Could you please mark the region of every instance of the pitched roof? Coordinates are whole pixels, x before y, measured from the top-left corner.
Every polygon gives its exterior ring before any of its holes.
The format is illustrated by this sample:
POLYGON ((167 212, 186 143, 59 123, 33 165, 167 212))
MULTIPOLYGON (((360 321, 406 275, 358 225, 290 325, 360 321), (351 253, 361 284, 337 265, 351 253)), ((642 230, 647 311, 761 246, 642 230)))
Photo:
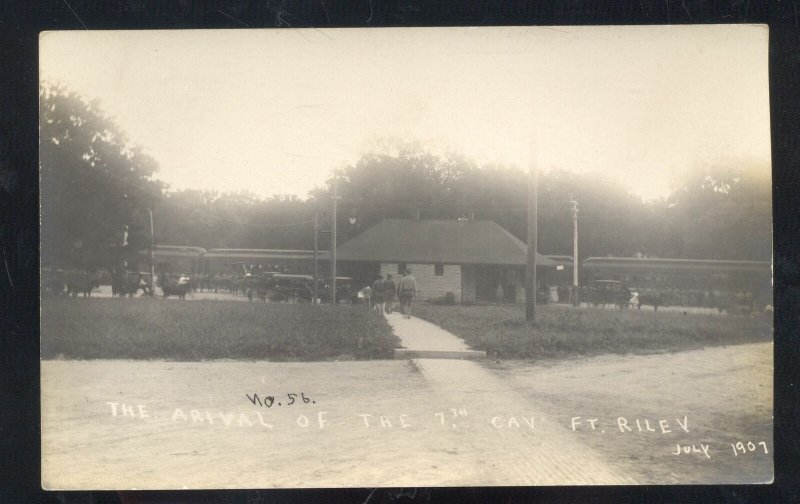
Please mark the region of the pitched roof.
MULTIPOLYGON (((425 263, 514 265, 525 265, 527 261, 527 245, 493 221, 419 220, 385 219, 341 245, 337 249, 337 260, 350 261, 425 263)), ((555 267, 557 262, 537 253, 537 265, 555 267)))

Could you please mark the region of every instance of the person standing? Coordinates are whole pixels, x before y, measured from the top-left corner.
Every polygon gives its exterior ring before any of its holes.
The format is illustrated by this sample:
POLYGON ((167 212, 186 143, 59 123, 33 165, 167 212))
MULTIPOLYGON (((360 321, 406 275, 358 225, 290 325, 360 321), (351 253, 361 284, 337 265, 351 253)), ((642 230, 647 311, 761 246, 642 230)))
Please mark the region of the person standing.
POLYGON ((383 281, 383 276, 379 274, 373 284, 372 289, 372 293, 373 305, 376 310, 377 311, 382 314, 384 309, 383 281))
POLYGON ((383 283, 383 290, 385 306, 385 311, 387 314, 391 314, 393 310, 393 306, 395 298, 397 288, 396 284, 392 278, 392 274, 387 274, 387 279, 383 283))
POLYGON ((401 311, 406 319, 411 319, 411 308, 412 302, 417 293, 416 281, 414 276, 412 274, 410 269, 407 269, 403 277, 400 281, 398 286, 398 290, 401 306, 401 311))

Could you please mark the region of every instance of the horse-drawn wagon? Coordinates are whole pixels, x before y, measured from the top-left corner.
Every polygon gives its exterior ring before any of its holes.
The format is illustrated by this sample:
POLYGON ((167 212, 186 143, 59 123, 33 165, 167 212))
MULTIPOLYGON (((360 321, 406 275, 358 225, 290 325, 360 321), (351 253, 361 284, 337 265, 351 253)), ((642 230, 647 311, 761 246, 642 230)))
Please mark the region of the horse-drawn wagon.
MULTIPOLYGON (((344 302, 356 305, 358 297, 358 290, 355 286, 353 277, 340 277, 336 276, 336 304, 344 302)), ((330 301, 330 279, 324 279, 319 286, 319 296, 321 302, 326 303, 330 301)))
MULTIPOLYGON (((245 294, 251 300, 257 297, 264 302, 280 302, 304 304, 313 303, 314 295, 314 279, 313 275, 291 274, 272 272, 263 272, 261 273, 245 275, 241 280, 245 294)), ((337 277, 337 302, 353 302, 353 298, 356 294, 353 289, 353 279, 349 277, 337 277)), ((329 280, 320 279, 317 289, 320 302, 328 302, 330 295, 329 280)))
POLYGON ((245 275, 242 279, 243 289, 248 299, 252 300, 256 297, 265 302, 311 303, 313 298, 313 276, 278 273, 274 272, 264 272, 256 274, 245 275))
POLYGON ((612 280, 596 280, 593 286, 586 289, 583 294, 583 299, 588 303, 594 306, 605 306, 612 303, 615 307, 626 308, 631 305, 632 291, 620 281, 612 280))

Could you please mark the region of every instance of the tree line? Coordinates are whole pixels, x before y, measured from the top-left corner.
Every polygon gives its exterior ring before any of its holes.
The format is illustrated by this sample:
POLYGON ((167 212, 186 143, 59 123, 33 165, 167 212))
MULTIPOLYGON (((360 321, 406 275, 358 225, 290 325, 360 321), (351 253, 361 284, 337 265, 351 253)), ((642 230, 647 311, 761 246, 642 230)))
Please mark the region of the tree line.
MULTIPOLYGON (((481 165, 459 154, 432 152, 414 142, 364 153, 357 162, 334 173, 304 199, 291 194, 260 197, 246 191, 231 193, 202 190, 173 190, 155 178, 157 162, 127 140, 120 128, 96 104, 54 84, 40 89, 41 264, 69 267, 111 267, 124 260, 134 262, 150 245, 150 216, 152 211, 155 243, 220 248, 312 249, 314 240, 313 223, 317 215, 323 232, 319 236, 320 249, 330 249, 331 192, 335 180, 339 197, 337 225, 339 244, 385 218, 458 219, 491 219, 525 242, 527 236, 527 173, 517 168, 495 164, 481 165)), ((702 259, 770 260, 771 254, 771 183, 763 168, 745 160, 694 169, 675 183, 669 197, 645 202, 614 179, 553 169, 538 177, 539 252, 572 256, 572 218, 569 199, 579 201, 580 259, 592 256, 636 256, 702 259)))

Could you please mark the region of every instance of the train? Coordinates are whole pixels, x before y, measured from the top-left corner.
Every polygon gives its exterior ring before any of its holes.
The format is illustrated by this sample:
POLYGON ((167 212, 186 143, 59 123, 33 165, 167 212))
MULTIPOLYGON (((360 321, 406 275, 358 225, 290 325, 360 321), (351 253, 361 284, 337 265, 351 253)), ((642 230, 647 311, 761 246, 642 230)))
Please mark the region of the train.
POLYGON ((619 280, 631 289, 671 289, 710 290, 759 293, 766 289, 771 291, 772 263, 757 261, 673 259, 647 258, 591 257, 583 261, 582 265, 584 284, 591 284, 598 280, 619 280))
MULTIPOLYGON (((681 298, 706 298, 722 295, 736 295, 755 300, 762 305, 772 305, 772 264, 767 261, 676 259, 670 258, 602 257, 589 257, 580 264, 579 283, 581 288, 590 288, 603 281, 619 281, 632 291, 670 293, 681 298)), ((559 263, 561 267, 545 275, 544 282, 549 285, 568 286, 573 284, 573 264, 571 256, 553 256, 547 256, 559 263)))
MULTIPOLYGON (((619 281, 632 290, 689 293, 740 293, 762 300, 761 304, 772 304, 772 264, 766 261, 673 259, 668 258, 605 257, 589 257, 581 262, 579 273, 580 287, 593 287, 597 281, 608 280, 619 281)), ((208 250, 200 247, 186 246, 158 245, 155 251, 156 271, 165 273, 214 274, 230 274, 241 275, 247 272, 272 272, 310 275, 314 274, 314 251, 304 250, 216 248, 208 250)), ((573 281, 573 263, 571 255, 547 255, 559 265, 539 279, 541 285, 569 288, 573 281)), ((317 267, 320 275, 326 275, 329 269, 331 256, 330 251, 317 251, 317 267)), ((142 261, 150 263, 146 252, 142 261)))
MULTIPOLYGON (((296 274, 314 274, 314 251, 304 250, 217 248, 208 250, 204 248, 192 246, 157 245, 154 252, 156 271, 161 273, 216 274, 231 274, 240 275, 246 272, 270 271, 275 272, 288 272, 296 274)), ((331 253, 327 251, 318 251, 317 257, 319 271, 322 275, 327 271, 331 253)), ((142 263, 150 263, 149 252, 142 254, 142 263)))

